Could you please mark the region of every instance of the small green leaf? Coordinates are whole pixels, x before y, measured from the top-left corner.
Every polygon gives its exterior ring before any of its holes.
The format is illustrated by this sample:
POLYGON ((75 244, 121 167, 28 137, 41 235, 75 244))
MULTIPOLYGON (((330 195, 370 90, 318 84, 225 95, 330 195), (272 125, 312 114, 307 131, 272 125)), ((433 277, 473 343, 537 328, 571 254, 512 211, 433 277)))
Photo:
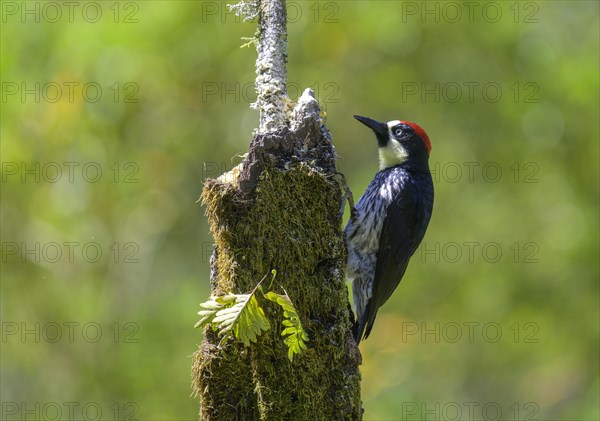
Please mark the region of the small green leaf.
POLYGON ((254 294, 255 294, 257 287, 249 294, 228 294, 217 297, 213 296, 207 301, 201 304, 204 309, 198 312, 201 317, 200 321, 196 323, 195 327, 198 327, 210 324, 217 330, 224 340, 232 334, 239 340, 243 342, 245 346, 249 346, 251 342, 256 342, 257 338, 264 331, 270 329, 270 325, 254 294))
POLYGON ((219 303, 218 300, 220 297, 211 296, 209 300, 205 302, 200 304, 200 306, 206 309, 198 312, 199 315, 203 317, 194 325, 194 328, 197 328, 213 322, 216 314, 219 310, 223 308, 223 304, 219 303))
POLYGON ((292 361, 295 354, 300 354, 303 350, 307 348, 305 344, 309 339, 301 324, 299 316, 287 293, 283 295, 269 291, 265 296, 265 297, 281 306, 284 311, 284 315, 285 319, 281 322, 285 327, 281 333, 281 335, 285 337, 284 342, 288 347, 288 358, 292 361))
POLYGON ((229 294, 217 297, 211 297, 211 300, 201 304, 204 309, 197 313, 202 317, 195 327, 203 326, 209 323, 219 331, 219 335, 223 336, 224 341, 231 333, 247 347, 251 342, 256 342, 258 336, 271 327, 254 294, 256 289, 249 294, 229 294))

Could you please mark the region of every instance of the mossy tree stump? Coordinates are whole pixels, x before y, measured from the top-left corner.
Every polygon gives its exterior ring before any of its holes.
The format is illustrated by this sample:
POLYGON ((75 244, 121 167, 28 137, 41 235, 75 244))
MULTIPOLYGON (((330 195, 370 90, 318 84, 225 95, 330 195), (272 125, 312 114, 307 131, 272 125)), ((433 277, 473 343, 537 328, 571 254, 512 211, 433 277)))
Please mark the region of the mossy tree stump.
POLYGON ((294 107, 286 95, 287 61, 285 1, 281 0, 250 0, 234 6, 251 18, 258 17, 257 50, 257 107, 260 112, 260 128, 251 142, 249 152, 239 166, 215 180, 207 180, 202 195, 215 245, 211 263, 211 289, 213 295, 247 294, 275 268, 277 274, 273 290, 281 294, 284 288, 294 305, 309 339, 306 350, 290 361, 281 333, 281 311, 274 302, 262 302, 271 327, 248 347, 233 338, 223 341, 209 326, 205 327, 203 340, 193 359, 193 387, 200 400, 200 420, 359 420, 362 415, 360 396, 360 354, 351 334, 351 314, 344 276, 346 246, 341 226, 342 184, 336 170, 334 148, 313 92, 307 89, 294 107))
POLYGON ((207 180, 202 194, 215 244, 215 251, 211 261, 212 294, 249 293, 272 268, 277 270, 276 282, 283 286, 297 309, 303 325, 309 336, 308 349, 290 361, 281 336, 281 316, 275 304, 265 303, 265 310, 272 327, 248 348, 231 338, 219 347, 220 339, 210 328, 205 328, 205 338, 195 355, 193 368, 194 388, 201 401, 200 418, 204 420, 263 419, 303 420, 352 420, 361 418, 359 372, 360 355, 352 337, 347 287, 344 278, 346 250, 341 224, 340 208, 342 193, 335 166, 335 152, 328 132, 320 119, 316 101, 308 91, 296 109, 296 129, 256 136, 252 141, 249 153, 239 168, 220 180, 207 180))

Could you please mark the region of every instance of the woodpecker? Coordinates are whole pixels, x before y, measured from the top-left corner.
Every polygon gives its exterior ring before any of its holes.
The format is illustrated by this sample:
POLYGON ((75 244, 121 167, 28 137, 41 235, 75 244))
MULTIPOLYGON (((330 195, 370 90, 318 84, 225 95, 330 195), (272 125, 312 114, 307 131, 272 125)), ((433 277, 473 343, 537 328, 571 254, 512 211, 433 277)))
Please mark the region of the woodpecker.
POLYGON ((379 308, 387 301, 402 279, 410 259, 424 237, 432 212, 434 193, 432 179, 428 163, 431 146, 427 133, 418 125, 410 122, 395 120, 384 123, 365 117, 354 115, 356 119, 374 131, 378 145, 380 170, 375 176, 357 203, 354 211, 345 229, 348 253, 346 273, 353 286, 353 293, 356 317, 353 332, 356 343, 369 336, 379 308))

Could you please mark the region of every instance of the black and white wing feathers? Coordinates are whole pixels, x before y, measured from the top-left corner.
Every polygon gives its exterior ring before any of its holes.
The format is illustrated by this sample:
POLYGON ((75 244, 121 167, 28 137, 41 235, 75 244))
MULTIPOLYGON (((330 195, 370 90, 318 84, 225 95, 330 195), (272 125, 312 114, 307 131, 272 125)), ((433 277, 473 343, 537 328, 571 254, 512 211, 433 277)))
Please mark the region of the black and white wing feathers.
MULTIPOLYGON (((387 301, 400 282, 406 270, 410 258, 416 250, 424 236, 431 214, 431 206, 425 198, 428 192, 418 192, 415 185, 405 185, 403 190, 392 202, 388 207, 384 220, 381 232, 372 295, 365 312, 355 327, 355 339, 359 340, 368 337, 372 328, 378 309, 387 301)), ((433 188, 431 188, 431 196, 433 196, 433 188)))

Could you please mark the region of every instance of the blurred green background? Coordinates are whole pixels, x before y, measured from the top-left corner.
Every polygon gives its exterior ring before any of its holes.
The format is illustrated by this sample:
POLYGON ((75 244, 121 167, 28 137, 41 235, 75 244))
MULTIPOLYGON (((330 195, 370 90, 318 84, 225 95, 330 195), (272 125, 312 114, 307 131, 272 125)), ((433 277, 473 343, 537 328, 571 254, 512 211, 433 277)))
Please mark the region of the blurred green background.
MULTIPOLYGON (((431 163, 436 191, 434 213, 424 244, 414 257, 400 288, 381 310, 372 336, 361 345, 365 420, 433 419, 599 420, 599 225, 599 3, 594 1, 499 2, 289 1, 289 83, 292 98, 310 85, 322 103, 339 157, 338 163, 357 199, 378 168, 374 136, 352 118, 355 113, 382 120, 403 119, 420 123, 428 132, 433 145, 431 163)), ((2 297, 1 387, 2 419, 24 419, 29 410, 41 419, 98 419, 195 420, 199 404, 190 395, 190 359, 201 339, 201 332, 193 329, 199 304, 209 295, 209 259, 212 243, 203 209, 197 202, 204 180, 230 169, 246 150, 258 117, 252 109, 255 48, 239 48, 256 27, 229 13, 223 2, 171 1, 125 2, 1 2, 2 297)))

